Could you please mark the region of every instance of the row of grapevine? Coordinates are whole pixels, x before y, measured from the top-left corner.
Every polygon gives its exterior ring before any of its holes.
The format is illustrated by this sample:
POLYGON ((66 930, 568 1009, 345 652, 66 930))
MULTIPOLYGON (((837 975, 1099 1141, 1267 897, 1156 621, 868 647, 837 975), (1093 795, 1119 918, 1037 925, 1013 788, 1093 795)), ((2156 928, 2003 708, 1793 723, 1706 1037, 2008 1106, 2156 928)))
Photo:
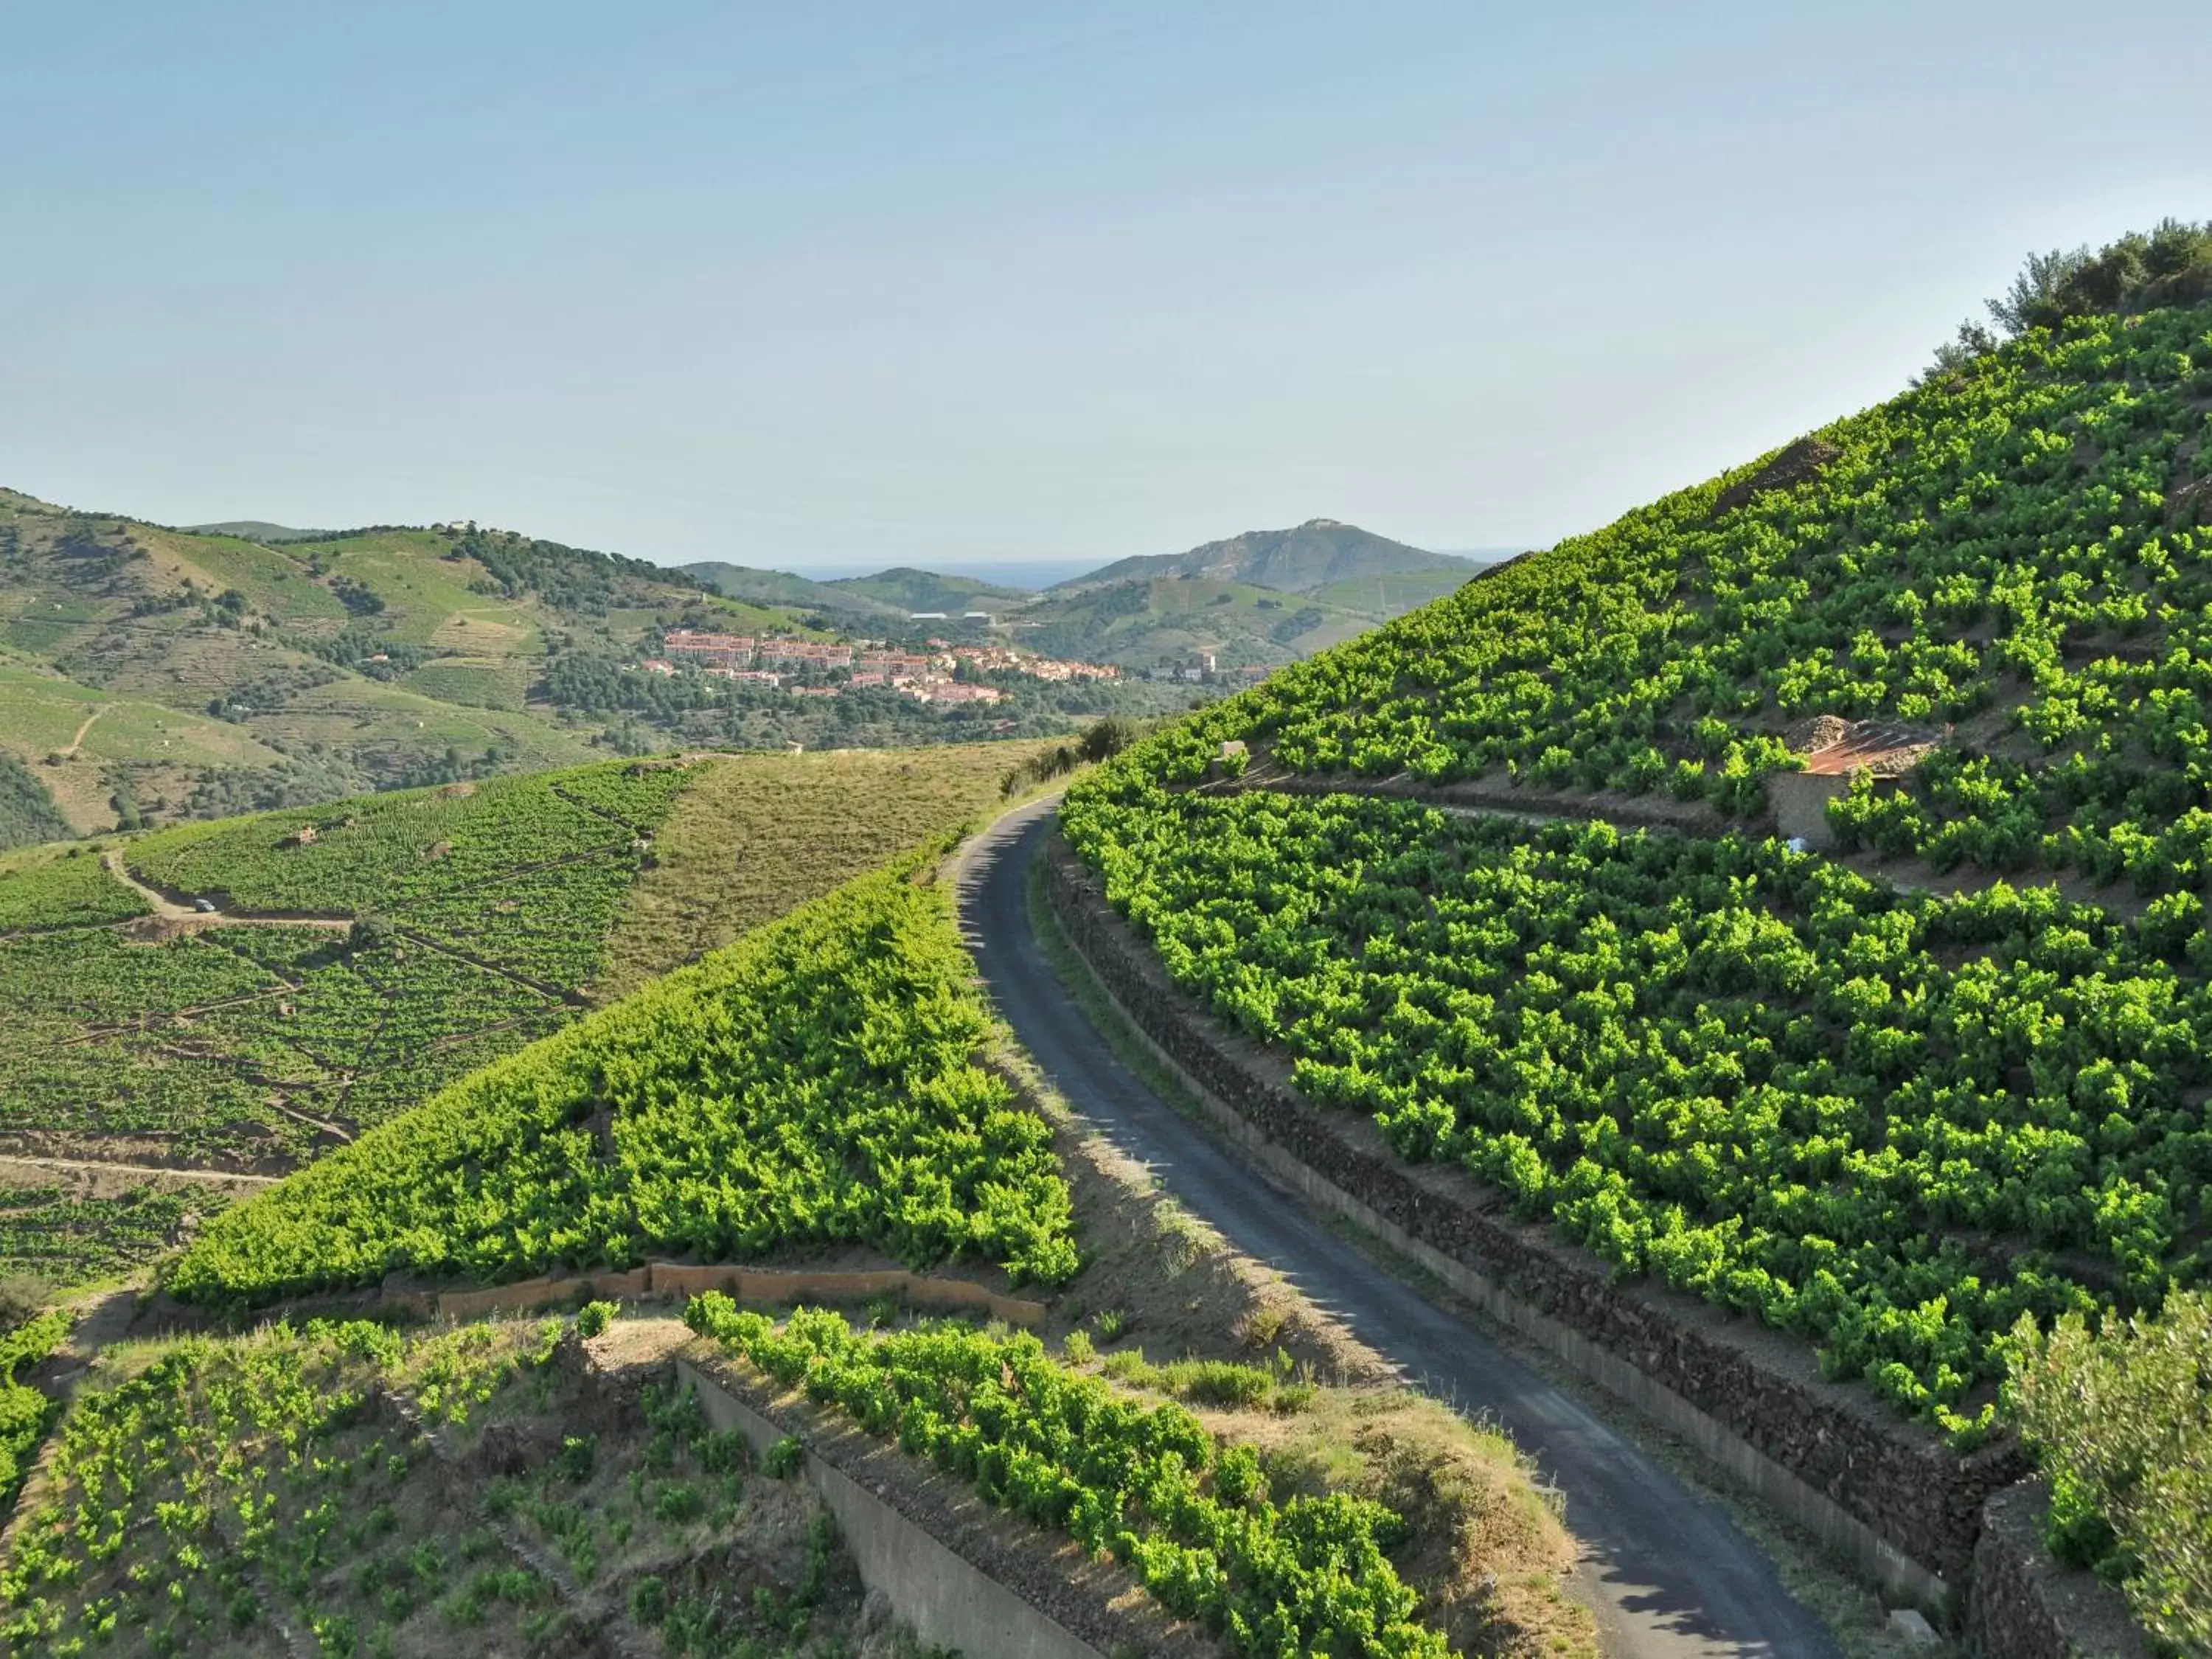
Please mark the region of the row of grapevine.
POLYGON ((95 926, 128 920, 145 914, 148 907, 141 896, 109 873, 95 849, 79 846, 40 848, 0 856, 0 935, 21 930, 95 926))
POLYGON ((189 1297, 258 1300, 326 1286, 374 1283, 395 1268, 478 1281, 520 1277, 560 1264, 626 1266, 654 1255, 694 1253, 708 1260, 754 1259, 776 1249, 865 1243, 917 1267, 971 1255, 1052 1284, 1076 1270, 1070 1202, 1043 1121, 1019 1106, 1006 1082, 976 1063, 991 1027, 942 892, 921 880, 927 860, 910 858, 863 878, 463 1082, 214 1222, 173 1267, 173 1288, 189 1297))
POLYGON ((1811 1339, 1834 1374, 1865 1376, 1895 1404, 1970 1437, 1990 1426, 2001 1338, 2018 1319, 2148 1300, 2212 1273, 2203 1233, 2212 1150, 2203 1102, 2212 1036, 2211 945, 2203 901, 2175 894, 2129 925, 2037 887, 1942 898, 1902 894, 1771 842, 1620 833, 1602 823, 1534 826, 1358 797, 1204 796, 1164 792, 1125 765, 1077 792, 1062 817, 1066 832, 1174 977, 1228 1022, 1293 1060, 1297 1085, 1315 1102, 1371 1116, 1403 1157, 1456 1162, 1613 1262, 1623 1275, 1650 1275, 1811 1339))
POLYGON ((27 1476, 39 1444, 53 1414, 53 1403, 45 1394, 21 1379, 18 1373, 47 1358, 67 1337, 71 1321, 64 1312, 49 1311, 0 1331, 0 1510, 10 1506, 23 1480, 27 1476))
POLYGON ((359 1620, 337 1604, 365 1601, 396 1620, 446 1586, 452 1539, 401 1534, 400 1508, 428 1453, 408 1425, 375 1413, 379 1395, 401 1395, 428 1425, 455 1430, 517 1376, 542 1365, 559 1327, 476 1327, 412 1340, 374 1323, 316 1323, 299 1331, 283 1325, 238 1341, 191 1337, 166 1347, 134 1375, 81 1389, 58 1432, 46 1489, 20 1522, 0 1577, 0 1640, 10 1653, 79 1653, 124 1641, 149 1654, 179 1656, 260 1646, 287 1624, 325 1653, 357 1651, 359 1620), (380 1554, 404 1563, 411 1548, 415 1571, 361 1573, 359 1558, 380 1554))
POLYGON ((1401 1518, 1381 1504, 1336 1492, 1278 1498, 1253 1448, 1221 1442, 1182 1406, 1141 1404, 1052 1359, 1034 1335, 994 1336, 949 1322, 898 1332, 855 1334, 842 1314, 800 1309, 782 1327, 711 1292, 691 1301, 686 1322, 775 1378, 972 1486, 984 1498, 1071 1537, 1092 1555, 1111 1554, 1172 1613, 1200 1621, 1236 1654, 1443 1658, 1450 1650, 1442 1636, 1416 1622, 1417 1594, 1397 1576, 1388 1551, 1404 1534, 1401 1518))
POLYGON ((440 903, 458 891, 601 849, 626 849, 637 831, 657 824, 687 781, 686 769, 671 764, 614 764, 356 798, 325 805, 177 826, 135 841, 128 852, 130 867, 150 883, 181 891, 225 895, 242 909, 348 915, 402 911, 416 902, 440 903))

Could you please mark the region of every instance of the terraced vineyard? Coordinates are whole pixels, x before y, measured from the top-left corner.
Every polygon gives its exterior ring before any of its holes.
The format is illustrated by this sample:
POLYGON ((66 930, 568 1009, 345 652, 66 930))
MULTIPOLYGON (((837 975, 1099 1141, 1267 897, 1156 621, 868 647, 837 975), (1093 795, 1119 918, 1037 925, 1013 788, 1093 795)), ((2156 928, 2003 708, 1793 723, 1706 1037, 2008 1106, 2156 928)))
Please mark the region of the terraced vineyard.
POLYGON ((252 1302, 335 1285, 374 1284, 393 1270, 490 1281, 559 1265, 627 1267, 657 1253, 730 1261, 861 1243, 916 1267, 972 1257, 1052 1285, 1076 1271, 1070 1199, 1043 1121, 1016 1103, 1009 1084, 975 1064, 990 1025, 941 892, 921 883, 934 855, 924 854, 854 883, 538 1045, 486 1069, 212 1224, 169 1273, 171 1288, 191 1299, 252 1302))
POLYGON ((624 763, 384 795, 174 829, 126 841, 22 849, 0 857, 0 1153, 34 1161, 0 1197, 0 1257, 70 1280, 142 1261, 225 1202, 221 1188, 135 1192, 107 1181, 97 1198, 56 1188, 36 1175, 36 1159, 278 1173, 299 1166, 573 1020, 597 998, 609 967, 629 983, 676 966, 739 932, 967 820, 996 799, 1002 775, 1035 746, 991 744, 896 756, 750 757, 679 763, 624 763))
POLYGON ((1649 1274, 1808 1338, 1836 1375, 1866 1376, 1887 1399, 1966 1435, 1992 1424, 2002 1336, 2026 1313, 2045 1321, 2119 1297, 2155 1303, 2172 1282, 2203 1272, 2195 1241, 2212 1150, 2193 1098, 2206 1079, 2197 1034, 2212 1027, 2212 991, 2173 969, 2188 940, 2028 888, 1945 899, 1900 893, 1771 841, 1620 833, 1603 823, 1537 828, 1387 800, 1176 795, 1129 784, 1069 811, 1070 838, 1108 873, 1108 896, 1154 944, 1170 973, 1231 1024, 1293 1058, 1297 1086, 1315 1102, 1371 1116, 1401 1157, 1459 1164, 1632 1275, 1649 1274))
POLYGON ((787 1388, 797 1386, 959 1480, 1000 1506, 1074 1539, 1087 1554, 1110 1554, 1168 1610, 1218 1636, 1231 1655, 1336 1654, 1370 1659, 1443 1659, 1453 1650, 1443 1634, 1417 1620, 1419 1595, 1400 1578, 1386 1552, 1407 1534, 1405 1519, 1382 1504, 1337 1492, 1277 1495, 1257 1449, 1215 1435, 1187 1407, 1136 1401, 1052 1358, 1035 1336, 1002 1338, 950 1325, 885 1334, 856 1334, 842 1315, 820 1309, 797 1310, 783 1327, 714 1292, 693 1300, 686 1321, 787 1388))
MULTIPOLYGON (((2047 319, 2008 345, 1948 363, 1907 395, 1541 554, 1181 724, 1075 787, 1066 834, 1176 982, 1283 1059, 1308 1100, 1372 1120, 1401 1158, 1454 1163, 1632 1278, 1648 1276, 1806 1339, 1826 1366, 1972 1447, 2008 1425, 1999 1397, 2014 1331, 2156 1309, 2170 1291, 2212 1282, 2212 1141, 2203 1054, 2212 1031, 2212 921, 2205 905, 2211 801, 2212 305, 2047 319), (1785 845, 1774 803, 1826 793, 1790 740, 1823 726, 1904 757, 1892 771, 1835 769, 1833 798, 1785 845)), ((2205 1536, 2212 1514, 2185 1474, 2204 1458, 2201 1430, 2148 1452, 2163 1525, 2205 1536)), ((2199 1550, 2148 1591, 2193 1631, 2212 1601, 2199 1550)), ((2094 1468, 2094 1423, 2037 1433, 2094 1468)))
POLYGON ((1160 761, 1164 776, 1195 780, 1222 739, 1243 739, 1274 765, 1301 774, 1672 797, 1753 817, 1765 808, 1764 780, 1796 764, 1784 736, 1809 716, 1875 717, 1922 728, 1942 748, 1903 793, 1882 794, 1869 777, 1834 813, 1843 835, 1947 868, 2075 871, 2152 893, 2198 885, 2212 799, 2212 728, 2204 717, 2212 562, 2212 306, 2045 329, 1894 401, 1823 429, 1765 462, 1668 497, 1600 531, 1517 561, 1461 592, 1190 720, 1160 761))
POLYGON ((49 1483, 34 1491, 0 1579, 0 1635, 13 1653, 75 1653, 114 1645, 152 1654, 406 1654, 543 1652, 611 1638, 634 1651, 661 1626, 670 1651, 850 1652, 861 1611, 857 1578, 833 1524, 817 1502, 761 1473, 738 1437, 709 1433, 692 1399, 656 1385, 641 1405, 592 1428, 578 1371, 556 1358, 562 1320, 408 1336, 366 1322, 277 1328, 243 1340, 171 1341, 101 1378, 76 1401, 60 1430, 49 1483), (740 1577, 761 1593, 731 1598, 711 1591, 740 1577), (526 1468, 511 1468, 516 1446, 529 1449, 526 1468))

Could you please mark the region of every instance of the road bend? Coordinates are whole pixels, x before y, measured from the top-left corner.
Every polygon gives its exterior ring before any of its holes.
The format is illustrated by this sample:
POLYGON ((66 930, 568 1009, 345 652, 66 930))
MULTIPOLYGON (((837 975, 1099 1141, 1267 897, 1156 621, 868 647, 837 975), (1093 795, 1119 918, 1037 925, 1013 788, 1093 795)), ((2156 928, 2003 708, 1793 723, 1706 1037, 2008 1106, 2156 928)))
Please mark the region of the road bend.
POLYGON ((1171 1194, 1244 1253, 1271 1265, 1371 1346, 1438 1395, 1498 1420, 1565 1496, 1567 1522, 1585 1551, 1571 1589, 1593 1608, 1609 1659, 1687 1659, 1713 1656, 1771 1656, 1775 1659, 1840 1659, 1841 1650, 1824 1626, 1786 1590, 1775 1567, 1712 1499, 1695 1491, 1488 1335, 1432 1303, 1370 1260, 1207 1132, 1168 1106, 1118 1058, 1052 969, 1033 928, 1028 905, 1027 873, 1050 827, 1056 802, 1048 799, 1009 815, 967 848, 956 875, 963 927, 1002 1018, 1072 1106, 1119 1148, 1149 1165, 1171 1194))

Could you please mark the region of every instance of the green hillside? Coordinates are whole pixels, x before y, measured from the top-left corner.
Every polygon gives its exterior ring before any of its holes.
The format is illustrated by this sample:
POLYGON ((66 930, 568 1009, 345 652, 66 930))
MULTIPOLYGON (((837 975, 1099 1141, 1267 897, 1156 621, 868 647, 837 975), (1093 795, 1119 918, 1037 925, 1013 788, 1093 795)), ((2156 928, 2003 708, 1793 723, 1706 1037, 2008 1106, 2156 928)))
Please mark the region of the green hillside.
POLYGON ((999 802, 1002 779, 1035 745, 994 744, 907 753, 738 757, 694 763, 625 763, 378 795, 172 829, 127 841, 0 853, 0 1273, 28 1267, 65 1283, 143 1259, 168 1243, 181 1212, 218 1206, 228 1188, 164 1177, 160 1170, 271 1176, 301 1165, 620 994, 963 823, 999 802), (150 898, 112 871, 108 861, 158 891, 150 898))
MULTIPOLYGON (((1141 670, 1212 653, 1221 669, 1281 664, 1354 637, 1395 611, 1362 610, 1358 604, 1377 597, 1374 582, 1363 583, 1352 605, 1329 603, 1318 595, 1293 595, 1234 581, 1189 575, 1160 575, 1068 591, 1054 590, 1012 617, 1012 637, 1025 647, 1051 655, 1105 662, 1141 670)), ((1380 597, 1412 605, 1435 595, 1418 576, 1380 597)))
MULTIPOLYGON (((2105 252, 2039 261, 1996 310, 2013 339, 1968 334, 1913 390, 1743 468, 1510 565, 1389 626, 1288 671, 1136 749, 1072 793, 1066 831, 1174 977, 1223 1019, 1278 1052, 1309 1098, 1371 1118, 1401 1157, 1458 1165, 1632 1276, 1677 1286, 1804 1339, 1826 1367, 1971 1443, 2000 1429, 2006 1334, 2018 1322, 2156 1308, 2171 1290, 2212 1281, 2212 924, 2204 899, 2212 831, 2212 234, 2172 226, 2105 252), (1791 777, 1840 734, 1886 764, 1827 769, 1834 779, 1791 777), (1773 835, 1787 799, 1806 840, 1773 835)), ((2160 1502, 2204 1534, 2201 1489, 2160 1502)))
POLYGON ((1332 520, 1316 519, 1286 530, 1249 532, 1174 555, 1138 556, 1119 560, 1054 588, 1054 594, 1167 575, 1236 582, 1287 592, 1309 592, 1338 584, 1382 577, 1437 573, 1464 580, 1479 567, 1455 555, 1431 553, 1332 520))
POLYGON ((231 537, 270 544, 327 539, 342 532, 328 530, 295 528, 259 520, 240 520, 195 525, 183 527, 191 534, 210 536, 231 537))
POLYGON ((971 1256, 1054 1284, 1075 1270, 1068 1199, 1043 1121, 1017 1107, 1006 1082, 973 1064, 989 1024, 942 891, 919 884, 911 861, 860 880, 461 1084, 274 1190, 218 1218, 173 1269, 171 1284, 185 1297, 256 1300, 326 1286, 374 1283, 394 1268, 482 1282, 562 1264, 630 1266, 653 1254, 755 1260, 777 1249, 861 1242, 916 1267, 971 1256))
POLYGON ((969 610, 1000 610, 1032 597, 1030 590, 1004 586, 970 577, 943 574, 902 566, 863 577, 838 579, 826 586, 907 611, 944 611, 956 617, 969 610))
POLYGON ((1181 666, 1210 654, 1222 671, 1285 664, 1336 645, 1457 588, 1483 567, 1458 556, 1431 554, 1332 520, 1316 520, 1289 530, 1252 532, 1175 555, 1126 558, 1048 591, 1010 618, 1016 640, 1048 654, 1083 658, 1140 670, 1181 666))
POLYGON ((761 605, 865 617, 903 620, 904 610, 839 583, 823 582, 785 572, 745 567, 721 562, 701 562, 682 567, 682 574, 697 581, 702 587, 729 598, 761 605))
POLYGON ((292 533, 264 540, 278 526, 242 525, 251 534, 191 532, 52 506, 9 490, 0 492, 0 750, 31 769, 77 833, 333 798, 362 791, 537 769, 592 759, 611 738, 607 715, 558 702, 556 664, 634 659, 655 629, 680 623, 757 629, 783 616, 708 595, 686 577, 636 561, 475 527, 292 533))

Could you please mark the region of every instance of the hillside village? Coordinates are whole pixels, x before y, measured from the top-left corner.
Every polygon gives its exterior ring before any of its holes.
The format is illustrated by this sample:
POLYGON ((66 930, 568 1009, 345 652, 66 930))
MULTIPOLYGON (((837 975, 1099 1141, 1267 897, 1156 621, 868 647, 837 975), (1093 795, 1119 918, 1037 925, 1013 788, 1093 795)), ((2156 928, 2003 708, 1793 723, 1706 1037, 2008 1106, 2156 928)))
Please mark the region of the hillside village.
POLYGON ((676 628, 665 633, 661 654, 646 656, 636 665, 639 672, 668 678, 690 668, 706 678, 787 690, 797 696, 837 696, 849 690, 890 687, 921 702, 945 705, 996 703, 1006 695, 998 686, 979 683, 979 676, 1010 673, 1054 684, 1082 681, 1111 682, 1121 678, 1119 667, 1046 658, 1007 647, 957 644, 932 637, 926 652, 901 651, 882 641, 827 642, 790 636, 753 636, 676 628))

